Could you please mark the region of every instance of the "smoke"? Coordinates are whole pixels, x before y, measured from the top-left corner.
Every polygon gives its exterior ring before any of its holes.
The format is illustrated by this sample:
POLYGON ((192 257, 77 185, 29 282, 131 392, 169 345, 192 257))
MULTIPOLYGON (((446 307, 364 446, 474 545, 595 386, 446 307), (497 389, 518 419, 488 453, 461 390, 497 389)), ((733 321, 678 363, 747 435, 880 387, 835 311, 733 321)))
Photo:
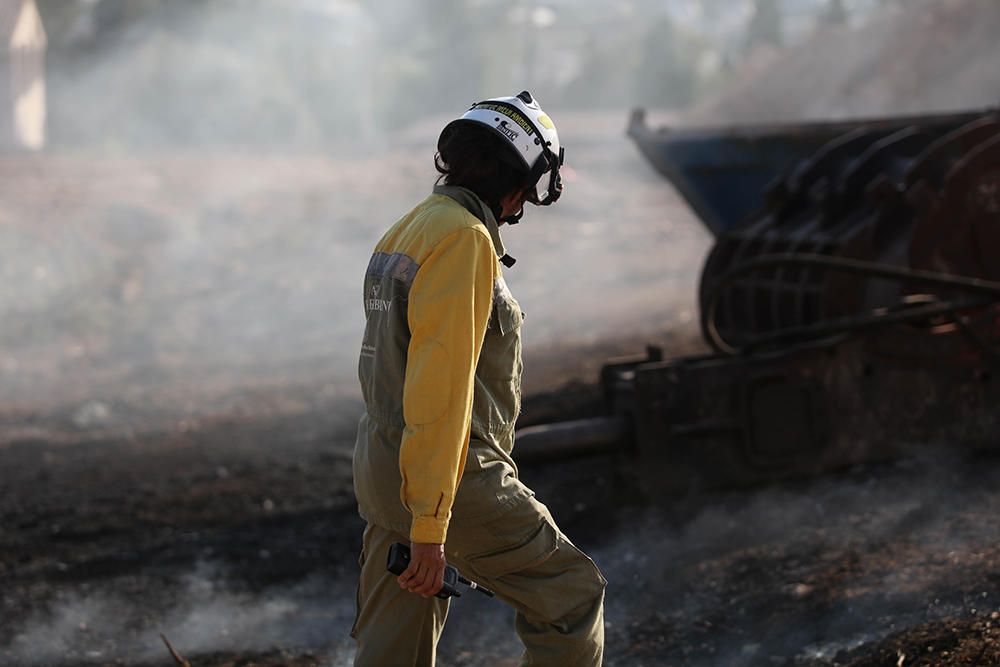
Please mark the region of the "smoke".
POLYGON ((994 35, 1000 26, 1000 8, 989 0, 929 0, 925 2, 896 3, 850 29, 840 26, 817 31, 808 39, 788 50, 764 50, 741 62, 718 96, 705 98, 686 112, 686 122, 705 125, 792 122, 964 111, 996 106, 1000 89, 1000 76, 993 65, 1000 54, 994 35))
MULTIPOLYGON (((358 287, 374 243, 393 221, 428 193, 435 179, 431 161, 436 135, 447 116, 415 127, 393 151, 363 159, 337 158, 222 156, 125 159, 50 158, 43 173, 21 169, 0 183, 13 224, 0 230, 31 278, 0 290, 0 308, 11 315, 1 337, 0 393, 15 424, 24 418, 17 405, 40 414, 62 408, 76 431, 140 431, 154 424, 210 415, 250 390, 302 397, 301 410, 328 405, 331 398, 356 400, 356 347, 363 325, 358 287)), ((554 109, 568 149, 567 192, 557 206, 527 210, 523 224, 503 230, 505 242, 519 264, 505 273, 528 318, 524 331, 527 348, 592 341, 616 335, 619 321, 631 321, 634 332, 655 332, 694 321, 695 282, 709 239, 671 189, 644 163, 623 135, 625 112, 580 114, 554 109)))
MULTIPOLYGON (((262 2, 258 0, 139 2, 97 1, 75 10, 80 14, 70 30, 55 31, 50 42, 51 135, 55 144, 113 151, 176 150, 179 146, 199 149, 223 146, 273 150, 329 148, 341 144, 371 143, 376 138, 370 86, 381 44, 371 14, 352 2, 262 2)), ((44 18, 54 20, 69 10, 65 6, 45 8, 44 18)))
POLYGON ((885 467, 860 468, 848 474, 772 489, 734 493, 667 510, 651 510, 623 520, 624 530, 591 553, 609 581, 607 614, 609 642, 635 650, 631 660, 619 655, 608 664, 642 664, 643 658, 694 665, 812 664, 807 660, 832 660, 838 653, 877 642, 891 633, 937 619, 987 615, 1000 606, 988 572, 1000 559, 994 545, 1000 537, 998 474, 987 466, 944 460, 914 460, 885 467))
MULTIPOLYGON (((767 489, 732 493, 665 508, 596 509, 605 528, 578 539, 609 580, 606 602, 607 665, 675 664, 688 665, 828 664, 853 648, 872 645, 891 633, 938 619, 988 617, 1000 608, 993 580, 1000 564, 1000 474, 985 461, 924 460, 856 469, 847 474, 767 489)), ((211 562, 200 562, 178 580, 148 573, 69 585, 15 624, 0 652, 5 664, 26 665, 161 661, 167 656, 158 636, 162 631, 187 658, 231 652, 239 656, 275 650, 311 652, 332 665, 349 664, 354 645, 347 635, 354 616, 355 568, 346 564, 330 575, 307 575, 291 584, 249 589, 236 572, 211 562)), ((520 651, 509 607, 471 592, 454 602, 440 647, 440 664, 450 667, 515 664, 520 651)))
POLYGON ((44 609, 36 610, 21 623, 9 645, 0 648, 5 664, 34 665, 65 665, 108 662, 125 659, 129 662, 163 662, 169 655, 159 636, 161 632, 184 657, 229 652, 245 654, 278 648, 322 653, 331 667, 349 663, 353 653, 353 642, 347 635, 354 616, 353 582, 347 576, 334 580, 312 576, 291 587, 250 591, 228 589, 226 572, 214 564, 202 562, 177 583, 169 586, 147 579, 140 588, 135 581, 115 580, 101 588, 115 593, 81 590, 62 594, 44 609))
MULTIPOLYGON (((669 10, 626 3, 541 12, 506 12, 501 3, 434 2, 368 6, 350 2, 191 2, 100 5, 87 21, 51 21, 50 98, 54 151, 36 158, 9 157, 0 162, 4 256, 0 307, 6 321, 0 339, 0 428, 22 428, 25 422, 65 425, 74 432, 140 432, 154 425, 214 414, 243 392, 315 394, 297 409, 328 408, 330 396, 356 401, 354 358, 363 320, 357 290, 371 248, 385 229, 428 191, 435 177, 430 161, 439 128, 475 98, 532 87, 557 123, 567 148, 566 195, 552 209, 530 209, 521 227, 504 230, 510 253, 520 261, 506 276, 528 317, 524 331, 528 351, 596 341, 618 335, 622 321, 637 335, 688 325, 696 319, 696 279, 710 240, 693 216, 623 136, 629 106, 640 91, 670 87, 636 75, 639 43, 648 37, 644 19, 666 13, 688 32, 705 32, 702 48, 718 48, 742 28, 735 24, 713 33, 720 12, 692 3, 674 3, 669 10), (587 47, 584 37, 596 30, 627 51, 604 56, 587 47), (518 58, 503 60, 484 34, 508 37, 518 58), (433 48, 444 25, 452 47, 469 52, 462 60, 433 48), (595 103, 599 91, 628 80, 619 95, 595 103)), ((817 2, 789 3, 800 18, 818 10, 817 2)), ((852 3, 858 22, 871 3, 852 3)), ((655 78, 658 67, 637 68, 655 78)))

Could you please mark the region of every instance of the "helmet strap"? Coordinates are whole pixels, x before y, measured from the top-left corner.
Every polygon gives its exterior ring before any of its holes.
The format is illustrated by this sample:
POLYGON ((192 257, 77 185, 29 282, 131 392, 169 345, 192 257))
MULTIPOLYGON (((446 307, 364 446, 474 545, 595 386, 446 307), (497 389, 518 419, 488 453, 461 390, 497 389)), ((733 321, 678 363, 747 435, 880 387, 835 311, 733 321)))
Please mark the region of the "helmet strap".
POLYGON ((524 210, 523 205, 517 213, 511 215, 500 219, 500 222, 503 222, 512 225, 518 224, 523 216, 524 210))

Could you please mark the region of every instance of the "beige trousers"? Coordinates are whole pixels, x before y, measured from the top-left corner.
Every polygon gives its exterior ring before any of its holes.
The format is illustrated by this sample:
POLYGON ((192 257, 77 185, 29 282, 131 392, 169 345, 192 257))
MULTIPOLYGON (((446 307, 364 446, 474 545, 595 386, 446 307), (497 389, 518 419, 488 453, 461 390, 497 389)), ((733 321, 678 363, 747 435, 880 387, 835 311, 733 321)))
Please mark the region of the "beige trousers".
MULTIPOLYGON (((468 578, 494 590, 497 597, 515 609, 515 628, 525 647, 521 665, 552 667, 590 667, 602 664, 604 638, 603 607, 605 580, 593 562, 561 533, 545 506, 532 498, 520 502, 499 517, 485 521, 452 521, 445 547, 447 561, 468 578)), ((364 533, 358 598, 358 614, 351 634, 359 643, 354 665, 361 667, 429 667, 435 664, 436 647, 448 613, 448 601, 411 594, 398 587, 395 576, 385 570, 388 551, 393 542, 409 543, 406 536, 370 523, 364 533)))

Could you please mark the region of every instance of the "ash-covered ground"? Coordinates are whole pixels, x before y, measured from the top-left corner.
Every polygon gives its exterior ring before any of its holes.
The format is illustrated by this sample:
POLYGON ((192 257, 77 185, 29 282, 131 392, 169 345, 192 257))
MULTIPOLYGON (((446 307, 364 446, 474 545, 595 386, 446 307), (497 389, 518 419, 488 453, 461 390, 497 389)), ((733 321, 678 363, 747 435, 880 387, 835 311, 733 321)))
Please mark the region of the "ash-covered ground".
MULTIPOLYGON (((351 492, 350 457, 359 405, 353 367, 361 328, 360 277, 379 233, 430 187, 434 124, 411 129, 389 152, 354 160, 315 156, 184 155, 121 159, 77 155, 17 156, 0 159, 0 224, 6 280, 0 290, 5 320, 0 339, 0 665, 173 665, 161 633, 194 665, 350 665, 357 550, 361 531, 351 492)), ((607 576, 607 665, 1000 665, 1000 462, 994 459, 916 459, 772 487, 651 505, 636 484, 634 470, 643 463, 622 454, 523 469, 522 476, 552 508, 564 531, 592 554, 607 576)), ((596 373, 604 359, 660 343, 669 356, 700 352, 694 309, 697 273, 710 241, 683 204, 622 138, 625 113, 566 116, 559 122, 571 155, 566 198, 550 211, 529 210, 524 224, 504 233, 509 252, 520 260, 506 275, 525 312, 527 393, 522 424, 592 415, 599 407, 596 373)), ((440 665, 515 665, 519 652, 511 615, 501 604, 469 595, 456 602, 441 647, 440 665)))
MULTIPOLYGON (((188 437, 69 446, 25 441, 0 450, 4 482, 0 505, 0 582, 3 588, 0 657, 8 665, 172 665, 158 634, 163 633, 193 665, 350 665, 356 551, 361 528, 350 494, 349 434, 315 414, 312 418, 225 423, 188 437)), ((522 470, 523 476, 551 506, 563 529, 594 556, 609 580, 607 608, 607 665, 988 665, 1000 662, 1000 467, 997 460, 914 460, 775 487, 688 500, 666 508, 645 504, 628 471, 637 463, 620 457, 602 457, 522 470)), ((456 602, 441 645, 440 665, 516 665, 518 652, 511 613, 499 603, 469 594, 456 602)), ((528 410, 551 409, 544 396, 529 403, 528 410)), ((595 399, 577 386, 580 404, 595 399)))

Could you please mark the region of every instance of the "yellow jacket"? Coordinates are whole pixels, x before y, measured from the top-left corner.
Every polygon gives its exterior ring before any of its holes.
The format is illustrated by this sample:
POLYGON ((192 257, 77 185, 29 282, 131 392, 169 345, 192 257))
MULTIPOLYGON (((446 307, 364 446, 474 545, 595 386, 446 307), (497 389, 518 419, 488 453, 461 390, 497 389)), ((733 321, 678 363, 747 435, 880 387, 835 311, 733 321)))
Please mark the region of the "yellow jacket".
POLYGON ((461 187, 437 186, 432 194, 396 223, 377 244, 364 280, 365 329, 358 370, 367 411, 360 422, 354 457, 355 490, 362 516, 368 521, 407 534, 415 542, 444 543, 450 521, 480 521, 503 512, 508 505, 532 493, 519 482, 511 454, 514 424, 520 408, 522 312, 504 283, 499 258, 505 253, 493 213, 475 194, 461 187))

